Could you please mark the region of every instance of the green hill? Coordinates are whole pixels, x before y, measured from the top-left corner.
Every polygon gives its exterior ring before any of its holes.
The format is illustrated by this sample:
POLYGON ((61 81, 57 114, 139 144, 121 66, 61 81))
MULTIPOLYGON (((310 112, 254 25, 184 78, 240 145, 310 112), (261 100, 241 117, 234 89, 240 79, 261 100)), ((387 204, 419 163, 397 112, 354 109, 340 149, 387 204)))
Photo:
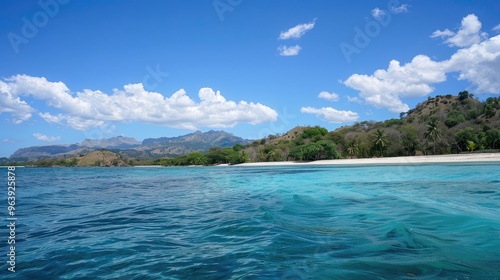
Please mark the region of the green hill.
POLYGON ((362 158, 386 156, 399 156, 437 154, 445 154, 465 152, 476 152, 482 150, 495 150, 500 148, 500 98, 489 98, 483 102, 475 99, 473 95, 464 90, 456 96, 451 95, 430 97, 410 111, 401 114, 399 119, 392 119, 380 122, 370 121, 359 122, 349 126, 345 126, 325 134, 310 135, 306 130, 319 129, 319 127, 296 127, 283 135, 271 135, 267 138, 255 141, 244 149, 249 153, 249 161, 274 161, 298 159, 292 151, 297 147, 324 140, 334 142, 341 157, 348 158, 362 158))
POLYGON ((235 164, 243 162, 285 161, 289 160, 302 161, 343 158, 364 158, 377 157, 459 153, 464 152, 498 151, 500 147, 500 98, 489 98, 482 102, 466 91, 462 91, 456 96, 451 95, 430 97, 410 111, 401 114, 399 119, 392 119, 380 122, 370 121, 359 122, 349 126, 345 126, 330 132, 319 126, 310 127, 298 126, 282 135, 271 135, 267 137, 253 142, 245 146, 239 145, 227 148, 212 148, 205 154, 198 152, 179 157, 159 160, 157 162, 164 165, 190 165, 228 163, 235 164))

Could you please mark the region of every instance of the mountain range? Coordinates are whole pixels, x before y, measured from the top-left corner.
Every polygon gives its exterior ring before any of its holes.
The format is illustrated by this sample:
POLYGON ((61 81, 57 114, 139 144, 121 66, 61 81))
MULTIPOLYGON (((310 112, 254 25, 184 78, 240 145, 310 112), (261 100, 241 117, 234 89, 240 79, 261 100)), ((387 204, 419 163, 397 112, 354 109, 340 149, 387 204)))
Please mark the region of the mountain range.
POLYGON ((93 151, 103 149, 107 149, 126 156, 141 159, 166 157, 180 155, 196 151, 206 151, 212 147, 229 147, 238 144, 244 145, 252 142, 224 131, 211 131, 206 132, 196 131, 196 132, 176 137, 146 138, 142 142, 130 137, 119 136, 106 139, 86 139, 80 143, 63 145, 33 146, 19 149, 10 156, 9 160, 16 160, 20 161, 44 159, 58 157, 62 158, 67 157, 87 154, 93 151))

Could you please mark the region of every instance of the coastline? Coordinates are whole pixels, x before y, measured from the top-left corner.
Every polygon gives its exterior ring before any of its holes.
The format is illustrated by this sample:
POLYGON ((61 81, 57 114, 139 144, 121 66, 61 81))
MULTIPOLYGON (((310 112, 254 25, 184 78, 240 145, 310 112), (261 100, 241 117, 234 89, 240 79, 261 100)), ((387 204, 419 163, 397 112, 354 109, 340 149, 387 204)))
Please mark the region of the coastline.
POLYGON ((438 155, 416 156, 391 157, 377 158, 346 159, 326 160, 322 160, 307 162, 295 162, 291 161, 275 162, 266 162, 244 163, 233 166, 276 166, 299 165, 401 165, 422 164, 445 163, 469 163, 492 162, 500 162, 500 153, 478 153, 476 154, 460 154, 438 155))

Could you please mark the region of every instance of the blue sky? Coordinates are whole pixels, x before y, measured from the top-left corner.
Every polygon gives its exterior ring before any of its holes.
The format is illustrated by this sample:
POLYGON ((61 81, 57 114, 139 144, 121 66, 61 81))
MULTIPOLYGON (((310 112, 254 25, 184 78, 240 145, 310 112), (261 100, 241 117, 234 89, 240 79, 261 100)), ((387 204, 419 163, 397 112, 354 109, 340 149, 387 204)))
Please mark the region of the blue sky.
POLYGON ((221 129, 242 137, 253 139, 287 131, 297 125, 322 125, 330 130, 359 121, 395 118, 429 96, 452 94, 468 89, 481 99, 500 94, 500 2, 493 0, 463 1, 325 1, 210 0, 206 1, 86 1, 66 0, 4 1, 0 13, 0 156, 10 156, 16 149, 29 146, 76 143, 88 138, 106 138, 122 135, 142 140, 151 137, 176 136, 199 130, 221 129))

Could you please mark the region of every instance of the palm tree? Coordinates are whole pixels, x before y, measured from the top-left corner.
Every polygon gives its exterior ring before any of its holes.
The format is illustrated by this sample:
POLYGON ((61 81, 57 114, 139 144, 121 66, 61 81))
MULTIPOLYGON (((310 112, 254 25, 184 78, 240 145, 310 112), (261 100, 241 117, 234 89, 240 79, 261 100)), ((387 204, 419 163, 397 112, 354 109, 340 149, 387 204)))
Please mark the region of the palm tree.
POLYGON ((436 154, 435 150, 436 146, 436 141, 440 139, 441 138, 441 134, 438 127, 439 122, 437 119, 433 119, 425 126, 427 126, 427 130, 424 135, 428 141, 429 140, 432 141, 434 145, 433 146, 433 154, 436 154))
POLYGON ((467 143, 467 149, 472 152, 474 152, 475 148, 476 150, 477 145, 476 143, 470 140, 468 140, 467 143))
POLYGON ((353 156, 357 156, 359 153, 359 146, 356 140, 353 140, 349 142, 346 151, 347 149, 347 154, 352 158, 353 156))
POLYGON ((380 155, 382 158, 383 154, 383 149, 388 143, 387 136, 386 136, 384 131, 379 129, 377 129, 377 131, 373 134, 373 138, 372 142, 374 142, 375 146, 378 146, 380 150, 380 155))
POLYGON ((414 153, 418 144, 417 142, 417 138, 415 134, 408 133, 404 136, 403 136, 401 140, 405 150, 406 150, 409 156, 412 155, 414 155, 414 153))

